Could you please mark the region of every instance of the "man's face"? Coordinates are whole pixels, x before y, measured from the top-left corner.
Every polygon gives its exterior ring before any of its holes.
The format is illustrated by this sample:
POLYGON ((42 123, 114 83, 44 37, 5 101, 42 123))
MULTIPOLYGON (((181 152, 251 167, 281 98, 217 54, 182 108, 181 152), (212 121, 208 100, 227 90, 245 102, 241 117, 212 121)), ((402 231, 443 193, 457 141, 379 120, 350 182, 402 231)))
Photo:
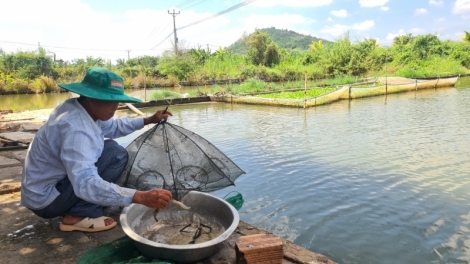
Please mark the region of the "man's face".
POLYGON ((104 121, 108 120, 113 117, 115 112, 117 109, 119 103, 117 102, 111 102, 88 98, 90 104, 91 116, 95 121, 99 119, 100 120, 104 121))

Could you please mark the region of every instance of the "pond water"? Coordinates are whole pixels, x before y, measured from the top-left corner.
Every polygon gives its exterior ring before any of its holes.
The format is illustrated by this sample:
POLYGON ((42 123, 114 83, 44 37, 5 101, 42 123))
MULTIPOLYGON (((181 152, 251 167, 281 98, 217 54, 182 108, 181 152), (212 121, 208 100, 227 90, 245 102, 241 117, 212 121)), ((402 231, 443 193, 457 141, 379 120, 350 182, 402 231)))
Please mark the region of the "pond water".
MULTIPOLYGON (((213 193, 221 199, 233 191, 241 192, 246 202, 239 211, 241 220, 260 227, 310 250, 324 255, 339 263, 470 263, 470 133, 470 88, 441 88, 338 102, 313 108, 303 109, 248 105, 234 105, 223 103, 209 103, 173 106, 169 109, 174 115, 169 122, 182 126, 206 138, 221 150, 247 173, 237 178, 236 185, 213 193)), ((120 140, 120 144, 127 145, 139 132, 120 140)), ((155 113, 157 108, 140 109, 147 114, 155 113)))
MULTIPOLYGON (((212 193, 221 198, 233 191, 239 191, 246 201, 239 211, 242 220, 270 231, 308 249, 327 256, 338 263, 468 263, 470 259, 470 163, 468 158, 470 151, 470 89, 442 88, 341 102, 309 109, 278 108, 266 106, 234 105, 221 103, 199 104, 169 107, 174 115, 169 121, 193 131, 209 140, 237 163, 247 173, 236 180, 236 186, 212 193)), ((149 114, 157 109, 141 109, 149 114)))

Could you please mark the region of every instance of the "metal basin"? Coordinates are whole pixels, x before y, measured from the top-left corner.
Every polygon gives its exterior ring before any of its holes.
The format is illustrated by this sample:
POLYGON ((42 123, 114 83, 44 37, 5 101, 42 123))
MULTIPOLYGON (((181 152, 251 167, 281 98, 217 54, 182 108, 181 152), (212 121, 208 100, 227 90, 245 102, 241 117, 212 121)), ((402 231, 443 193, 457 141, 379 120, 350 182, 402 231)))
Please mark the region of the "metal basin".
POLYGON ((191 191, 181 199, 184 204, 191 207, 190 211, 181 212, 181 209, 172 203, 167 207, 158 213, 159 222, 171 220, 175 222, 188 220, 181 216, 182 212, 189 220, 194 213, 212 221, 215 221, 223 227, 222 233, 212 240, 196 244, 174 245, 156 242, 148 239, 141 236, 143 228, 156 223, 153 217, 153 213, 154 209, 138 204, 133 204, 123 209, 120 218, 121 225, 125 233, 133 240, 135 245, 144 256, 151 259, 155 258, 183 263, 188 263, 195 262, 209 257, 218 252, 223 245, 223 243, 233 232, 237 227, 239 223, 239 216, 238 212, 234 207, 224 200, 209 194, 195 191, 191 191))

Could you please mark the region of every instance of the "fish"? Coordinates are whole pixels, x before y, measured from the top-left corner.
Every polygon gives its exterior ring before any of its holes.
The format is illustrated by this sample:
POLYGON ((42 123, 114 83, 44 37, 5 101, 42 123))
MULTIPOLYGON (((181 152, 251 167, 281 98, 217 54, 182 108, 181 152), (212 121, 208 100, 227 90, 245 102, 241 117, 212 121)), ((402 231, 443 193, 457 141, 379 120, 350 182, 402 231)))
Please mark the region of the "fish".
MULTIPOLYGON (((174 199, 172 199, 171 202, 172 202, 181 208, 185 210, 189 210, 192 208, 186 205, 181 202, 174 199)), ((157 215, 159 213, 160 209, 158 208, 156 208, 153 213, 154 218, 156 222, 158 222, 157 215)))
POLYGON ((181 208, 185 210, 189 210, 192 208, 187 206, 181 202, 174 199, 170 200, 175 204, 179 206, 181 208))
POLYGON ((190 244, 195 244, 196 240, 201 236, 202 231, 202 227, 200 224, 196 231, 193 237, 193 240, 188 243, 190 244))
POLYGON ((158 222, 157 215, 159 213, 160 209, 158 208, 156 208, 153 213, 154 218, 156 222, 158 222))

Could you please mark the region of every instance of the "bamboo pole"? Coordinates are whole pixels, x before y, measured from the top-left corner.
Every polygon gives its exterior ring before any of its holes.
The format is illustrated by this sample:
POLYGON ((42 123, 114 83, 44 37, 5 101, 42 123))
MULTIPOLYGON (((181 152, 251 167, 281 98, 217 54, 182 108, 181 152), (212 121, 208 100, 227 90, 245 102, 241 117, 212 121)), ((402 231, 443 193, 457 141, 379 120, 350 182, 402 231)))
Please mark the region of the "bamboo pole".
POLYGON ((129 109, 130 109, 136 113, 143 116, 146 115, 130 103, 125 103, 129 109))

